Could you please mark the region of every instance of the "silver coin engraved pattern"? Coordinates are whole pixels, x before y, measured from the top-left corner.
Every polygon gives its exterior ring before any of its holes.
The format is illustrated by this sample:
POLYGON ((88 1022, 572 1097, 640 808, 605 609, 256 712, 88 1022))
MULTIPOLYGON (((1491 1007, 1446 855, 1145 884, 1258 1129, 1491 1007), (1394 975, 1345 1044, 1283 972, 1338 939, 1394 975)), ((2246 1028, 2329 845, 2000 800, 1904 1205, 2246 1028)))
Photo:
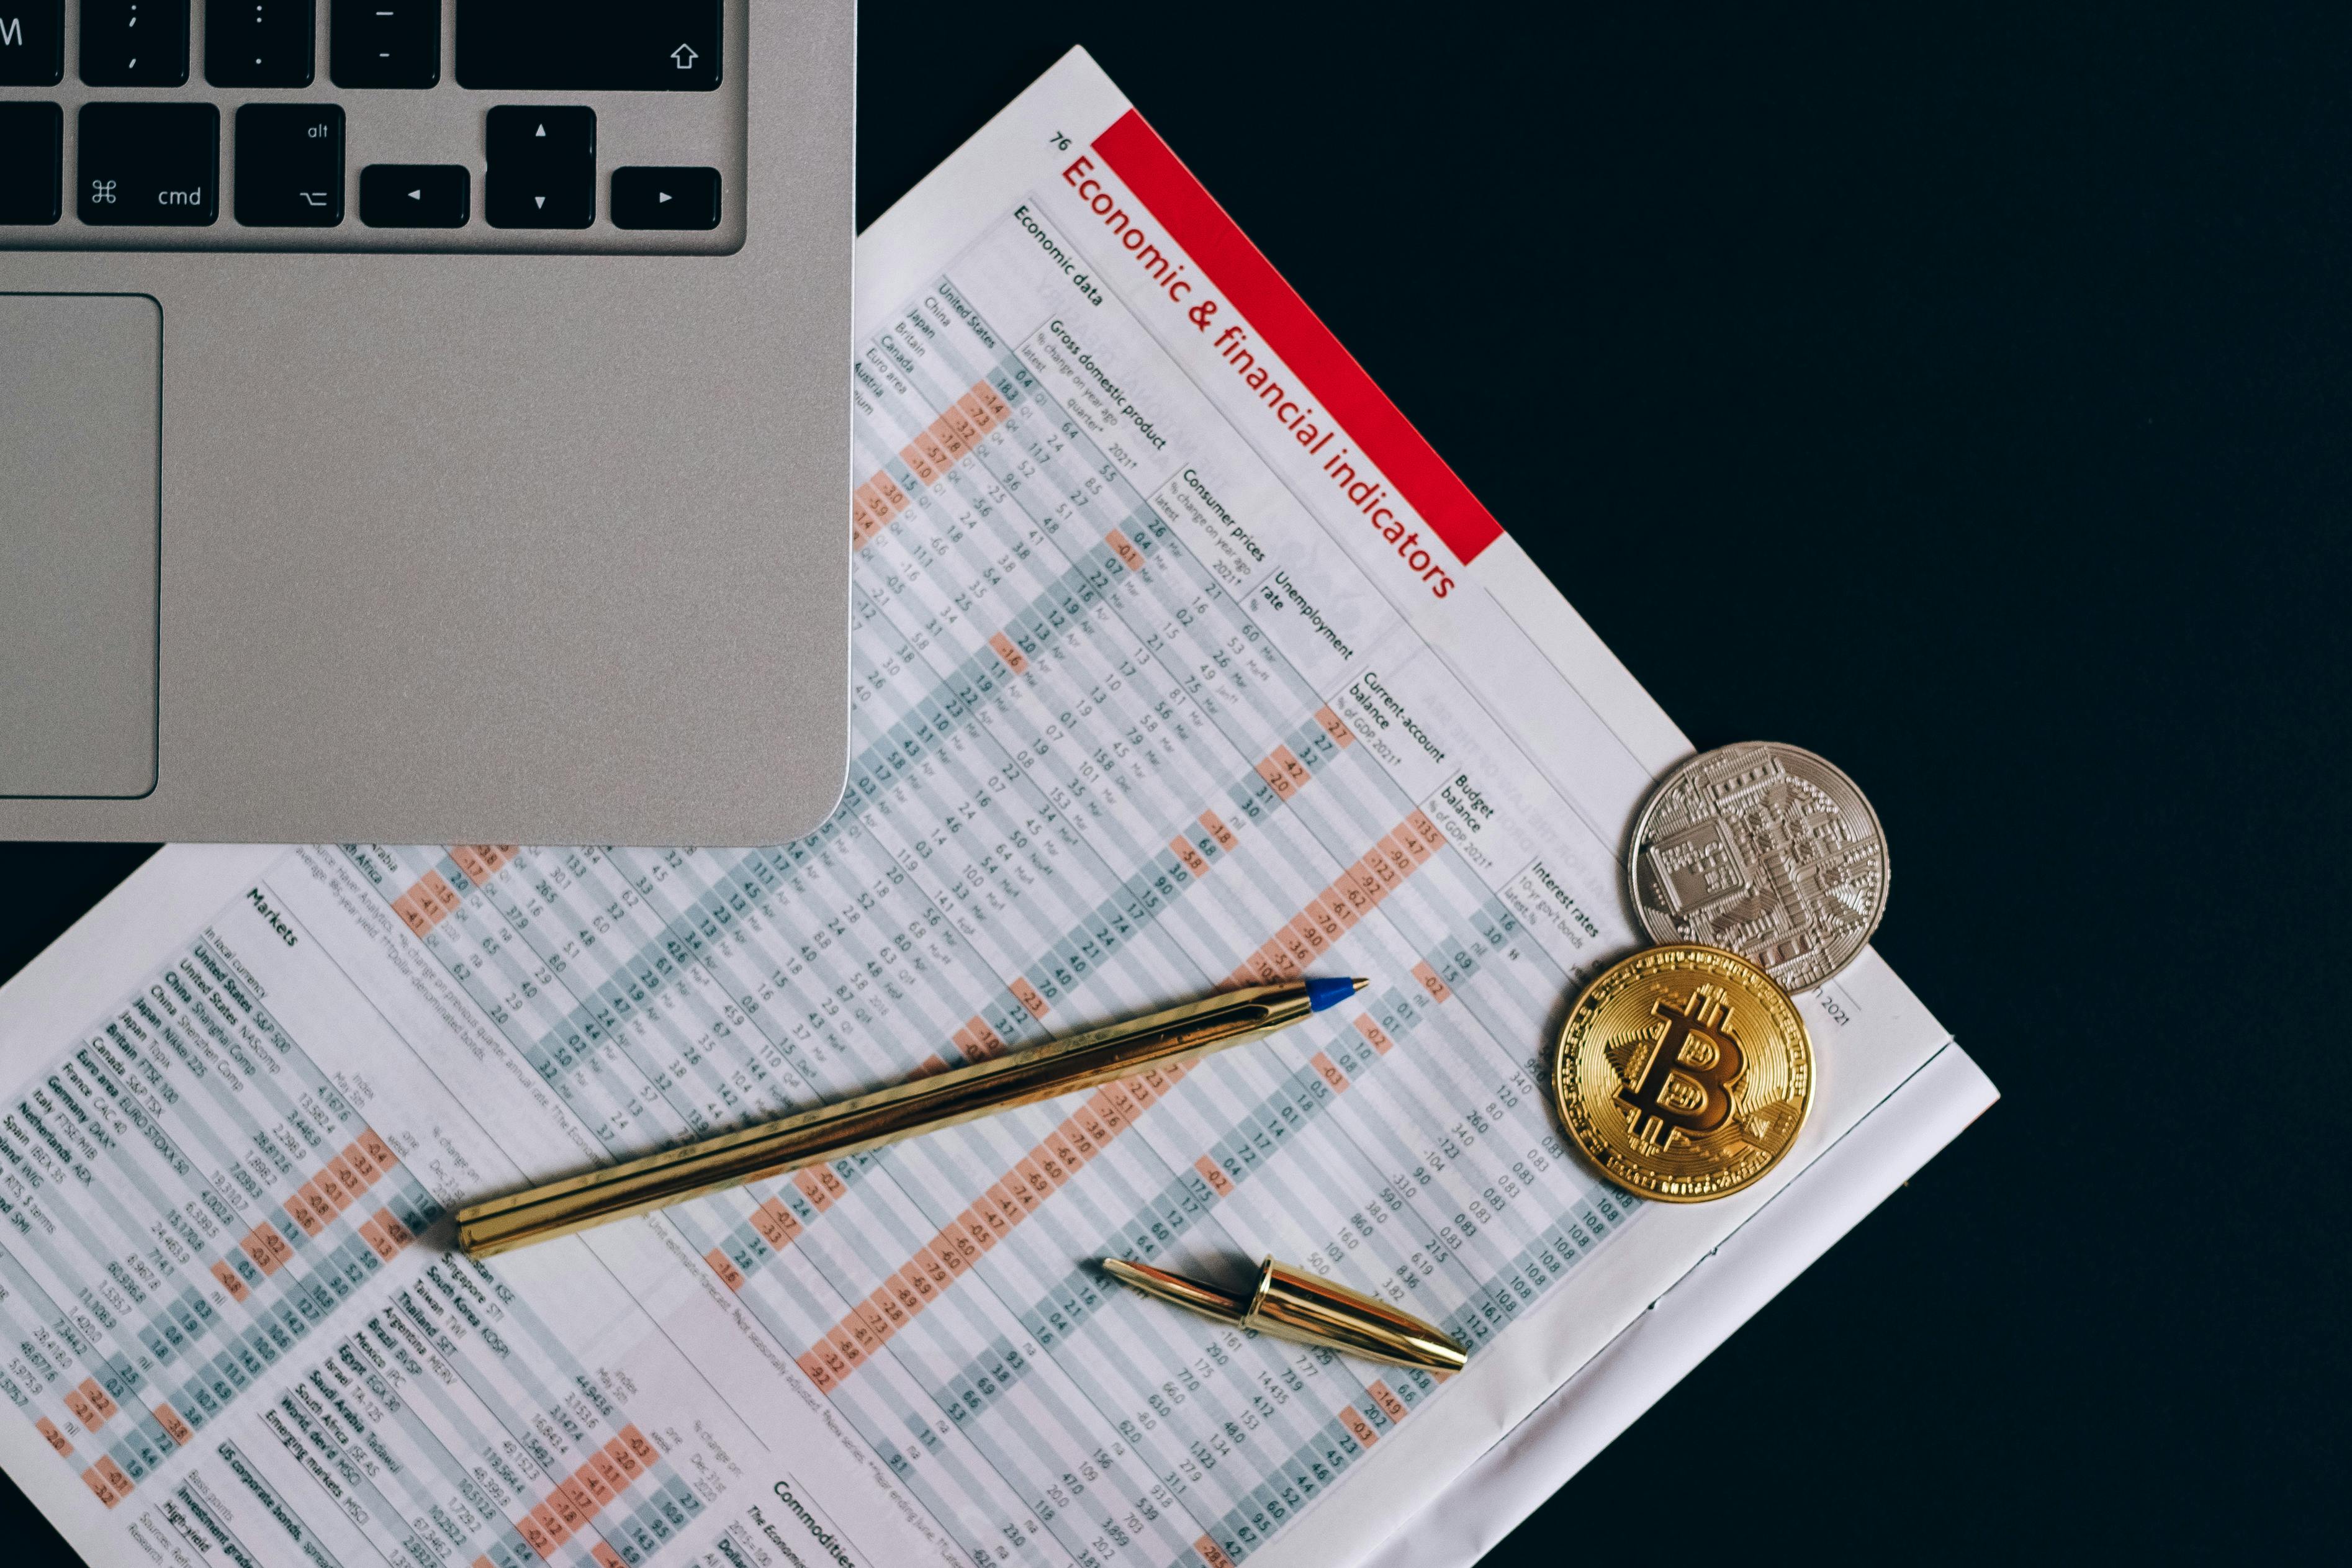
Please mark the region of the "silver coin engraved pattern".
POLYGON ((1701 942, 1737 952, 1766 971, 1786 991, 1808 990, 1836 974, 1865 946, 1884 913, 1890 875, 1885 836, 1867 799, 1841 770, 1811 752, 1775 742, 1743 742, 1698 755, 1670 773, 1654 790, 1634 825, 1628 868, 1631 900, 1652 941, 1701 942))

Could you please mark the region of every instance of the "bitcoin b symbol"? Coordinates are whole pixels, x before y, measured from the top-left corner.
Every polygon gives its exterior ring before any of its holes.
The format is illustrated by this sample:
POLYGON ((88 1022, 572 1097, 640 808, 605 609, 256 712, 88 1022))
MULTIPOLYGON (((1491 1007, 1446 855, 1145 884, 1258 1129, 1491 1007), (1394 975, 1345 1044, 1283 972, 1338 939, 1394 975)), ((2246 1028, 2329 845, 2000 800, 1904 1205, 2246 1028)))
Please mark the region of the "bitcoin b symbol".
POLYGON ((1696 943, 1665 943, 1622 959, 1585 987, 1562 1024, 1551 1072, 1554 1103, 1579 1149, 1607 1179, 1643 1197, 1685 1204, 1720 1197, 1753 1185, 1784 1156, 1803 1124, 1813 1088, 1811 1048, 1801 1017, 1769 974, 1735 952, 1696 943))
POLYGON ((1633 1134, 1644 1142, 1660 1145, 1673 1130, 1693 1137, 1714 1132, 1729 1119, 1733 1106, 1729 1089, 1745 1069, 1745 1058, 1738 1041, 1727 1027, 1730 1005, 1711 1000, 1704 990, 1695 990, 1688 1005, 1679 1010, 1664 1000, 1654 1003, 1654 1015, 1667 1021, 1666 1032, 1635 1079, 1625 1083, 1616 1100, 1632 1113, 1633 1134))

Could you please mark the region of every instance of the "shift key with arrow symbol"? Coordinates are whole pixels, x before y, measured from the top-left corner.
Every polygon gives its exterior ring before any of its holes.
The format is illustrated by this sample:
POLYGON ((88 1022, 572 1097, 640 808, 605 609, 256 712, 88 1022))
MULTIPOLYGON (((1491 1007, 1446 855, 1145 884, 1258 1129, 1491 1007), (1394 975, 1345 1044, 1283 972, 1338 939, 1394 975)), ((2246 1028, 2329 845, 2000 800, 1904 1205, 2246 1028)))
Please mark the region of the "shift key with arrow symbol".
POLYGON ((616 169, 612 177, 610 216, 614 226, 621 229, 708 230, 716 229, 721 219, 721 176, 716 168, 632 166, 616 169))
POLYGON ((486 137, 488 163, 485 191, 485 216, 491 226, 503 228, 579 229, 594 223, 596 121, 593 109, 572 106, 500 106, 488 110, 486 137))
POLYGON ((363 226, 379 228, 459 228, 467 226, 471 215, 471 172, 463 165, 375 164, 364 166, 360 178, 360 217, 363 226))
POLYGON ((709 92, 719 88, 723 79, 723 0, 465 0, 457 9, 455 67, 459 84, 470 90, 709 92))

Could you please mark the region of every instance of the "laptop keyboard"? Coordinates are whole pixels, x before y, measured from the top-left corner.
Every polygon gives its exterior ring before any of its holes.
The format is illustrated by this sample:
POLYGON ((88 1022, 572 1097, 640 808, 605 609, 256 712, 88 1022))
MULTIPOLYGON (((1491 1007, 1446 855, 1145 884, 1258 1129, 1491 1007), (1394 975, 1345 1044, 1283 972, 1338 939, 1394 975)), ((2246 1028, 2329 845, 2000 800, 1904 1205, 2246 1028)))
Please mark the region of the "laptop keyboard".
POLYGON ((738 58, 747 0, 0 0, 0 248, 726 250, 740 243, 746 95, 727 69, 732 42, 738 58))

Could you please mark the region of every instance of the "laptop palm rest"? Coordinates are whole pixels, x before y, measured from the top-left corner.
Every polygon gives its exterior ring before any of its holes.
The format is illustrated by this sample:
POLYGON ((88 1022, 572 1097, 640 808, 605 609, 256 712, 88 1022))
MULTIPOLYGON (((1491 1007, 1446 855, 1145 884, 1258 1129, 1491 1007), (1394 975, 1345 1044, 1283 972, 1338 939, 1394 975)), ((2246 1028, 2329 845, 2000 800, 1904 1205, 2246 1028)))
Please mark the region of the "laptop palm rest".
POLYGON ((156 784, 161 307, 144 295, 0 295, 0 797, 130 798, 151 793, 156 784))

